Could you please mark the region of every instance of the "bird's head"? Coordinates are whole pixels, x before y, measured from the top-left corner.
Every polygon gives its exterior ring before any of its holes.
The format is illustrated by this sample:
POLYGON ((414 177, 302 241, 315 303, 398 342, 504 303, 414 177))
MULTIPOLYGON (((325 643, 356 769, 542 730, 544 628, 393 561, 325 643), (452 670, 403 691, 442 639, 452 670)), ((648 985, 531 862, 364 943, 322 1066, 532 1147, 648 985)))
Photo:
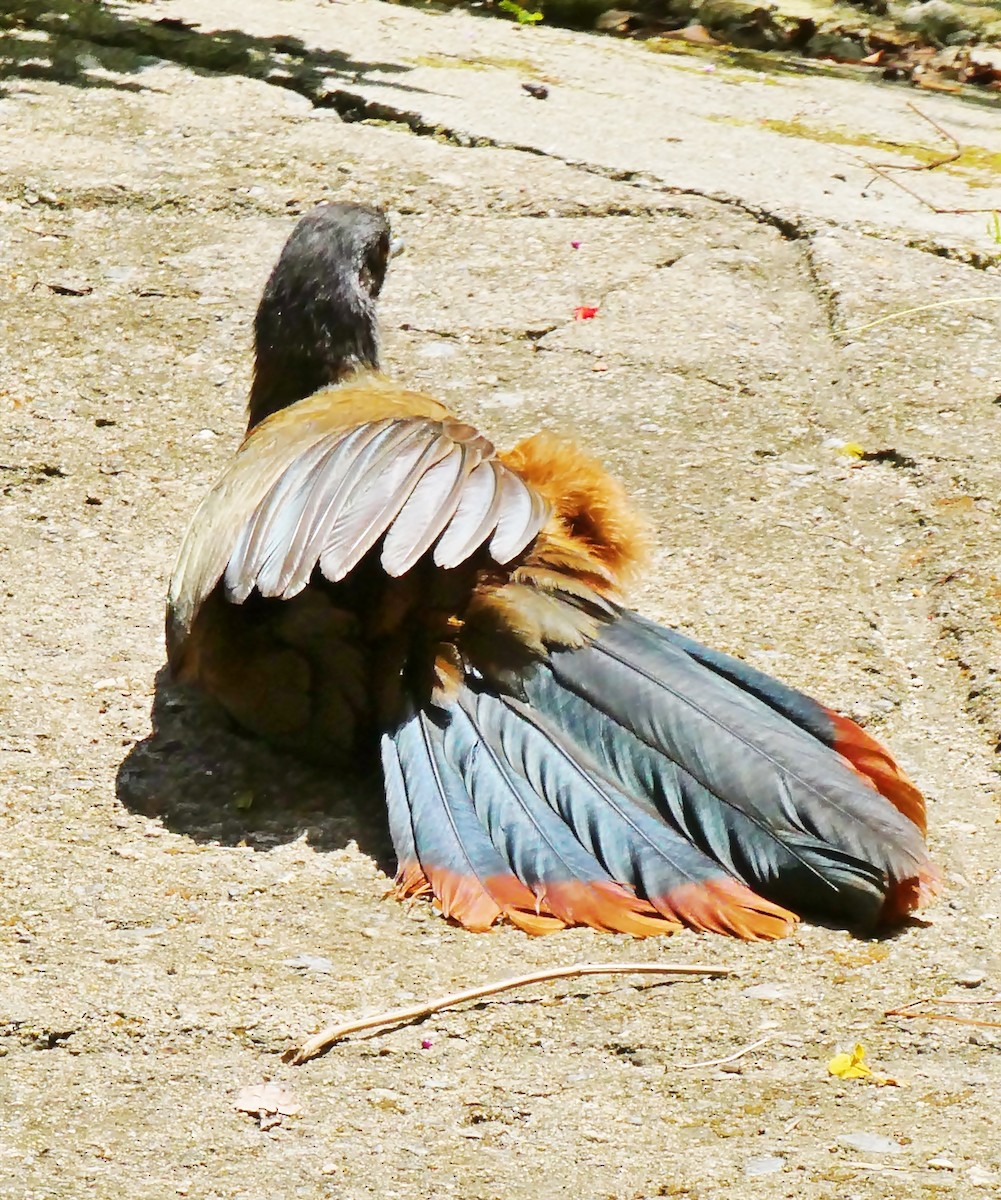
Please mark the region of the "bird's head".
POLYGON ((255 370, 249 405, 249 428, 281 408, 354 374, 358 369, 377 369, 380 360, 376 303, 384 282, 389 260, 402 244, 393 241, 387 216, 380 209, 356 203, 320 204, 302 218, 289 237, 266 284, 255 319, 255 370))

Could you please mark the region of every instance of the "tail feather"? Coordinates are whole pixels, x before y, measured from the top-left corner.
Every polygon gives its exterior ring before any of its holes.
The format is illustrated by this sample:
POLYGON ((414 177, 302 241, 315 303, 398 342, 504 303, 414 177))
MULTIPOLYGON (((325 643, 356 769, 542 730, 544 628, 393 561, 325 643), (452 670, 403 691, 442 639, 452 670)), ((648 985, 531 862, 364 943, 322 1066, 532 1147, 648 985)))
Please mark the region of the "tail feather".
POLYGON ((475 699, 467 692, 452 711, 445 737, 446 751, 459 768, 479 817, 499 853, 551 913, 569 925, 582 925, 641 936, 678 930, 679 923, 663 916, 651 905, 614 880, 576 838, 568 826, 514 769, 505 755, 480 734, 476 723, 479 719, 475 699))
POLYGON ((430 893, 431 886, 418 860, 406 779, 399 749, 391 737, 385 736, 382 745, 382 763, 389 829, 397 859, 397 869, 393 892, 400 900, 430 893))
POLYGON ((532 934, 579 924, 641 936, 672 931, 681 925, 751 938, 782 937, 805 911, 859 926, 902 916, 924 903, 938 886, 921 834, 923 802, 884 749, 850 722, 760 673, 623 610, 588 646, 555 651, 519 677, 519 696, 499 693, 474 674, 458 685, 452 701, 434 718, 414 711, 382 742, 390 825, 399 860, 397 892, 409 895, 431 890, 444 913, 471 929, 484 929, 504 917, 532 934))
POLYGON ((646 635, 653 645, 669 641, 707 668, 758 699, 840 754, 924 834, 926 830, 925 802, 921 793, 882 746, 855 723, 793 688, 778 681, 741 660, 706 647, 678 632, 658 625, 631 612, 629 617, 637 632, 646 635))
POLYGON ((926 831, 926 809, 923 795, 896 763, 886 749, 854 722, 825 707, 822 711, 827 717, 833 731, 829 744, 864 778, 868 780, 893 806, 916 826, 923 836, 926 831))
POLYGON ((458 701, 483 742, 511 767, 562 821, 583 848, 615 880, 634 890, 668 920, 699 928, 734 934, 747 938, 773 938, 786 934, 795 922, 793 914, 755 895, 749 888, 732 877, 693 844, 619 787, 582 745, 567 736, 540 713, 513 698, 466 690, 458 701))
POLYGON ((563 922, 542 913, 532 892, 515 876, 494 848, 479 821, 461 778, 443 753, 441 732, 424 712, 416 712, 383 741, 383 760, 392 835, 398 858, 397 887, 406 894, 421 890, 425 879, 445 915, 473 931, 485 931, 502 916, 527 931, 539 933, 563 927, 563 922))
MULTIPOLYGON (((891 803, 884 801, 851 764, 805 728, 730 679, 706 668, 668 636, 657 637, 658 629, 625 612, 589 648, 552 655, 553 673, 560 685, 620 722, 642 741, 685 768, 715 799, 708 820, 718 820, 720 807, 745 814, 775 833, 793 835, 788 844, 800 853, 810 845, 800 835, 833 850, 833 874, 821 863, 825 878, 834 883, 834 903, 817 888, 810 888, 796 906, 862 922, 878 918, 889 890, 919 877, 930 883, 927 856, 919 829, 891 803)), ((686 816, 705 828, 702 805, 687 805, 686 816)), ((752 886, 768 886, 768 879, 748 878, 752 886)))
POLYGON ((564 733, 580 739, 605 771, 639 803, 643 803, 728 872, 783 904, 802 908, 804 897, 814 892, 825 899, 819 906, 834 912, 843 903, 846 915, 874 918, 883 903, 884 877, 880 869, 824 840, 771 820, 758 804, 745 807, 713 792, 683 766, 667 756, 663 747, 643 740, 622 721, 621 708, 607 692, 600 707, 567 688, 548 667, 539 667, 524 682, 529 702, 546 712, 564 733))

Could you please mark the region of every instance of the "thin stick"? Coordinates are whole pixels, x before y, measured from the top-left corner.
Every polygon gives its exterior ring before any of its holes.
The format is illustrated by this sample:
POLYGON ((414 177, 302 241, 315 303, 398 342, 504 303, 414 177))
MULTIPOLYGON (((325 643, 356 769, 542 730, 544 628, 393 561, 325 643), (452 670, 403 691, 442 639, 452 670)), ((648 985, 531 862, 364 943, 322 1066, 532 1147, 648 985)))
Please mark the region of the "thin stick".
POLYGON ((885 1016, 902 1014, 905 1010, 912 1009, 918 1005, 934 1003, 965 1006, 972 1005, 982 1005, 1001 1004, 1001 994, 983 997, 953 997, 943 996, 939 997, 933 996, 920 998, 906 1003, 884 1013, 885 1016))
POLYGON ((917 1006, 928 1004, 966 1006, 1001 1003, 1001 995, 985 997, 925 997, 914 1000, 884 1013, 884 1017, 894 1017, 898 1018, 940 1020, 960 1024, 988 1028, 1001 1028, 1001 1021, 992 1021, 961 1017, 951 1013, 913 1011, 917 1006))
POLYGON ((883 1016, 901 1018, 939 1020, 960 1024, 988 1028, 996 1028, 1001 1029, 1001 1021, 991 1021, 960 1017, 950 1013, 906 1011, 902 1009, 889 1011, 883 1016))
POLYGON ((955 161, 961 157, 962 147, 959 141, 941 125, 919 109, 912 102, 908 102, 908 107, 917 115, 927 122, 954 146, 953 152, 931 162, 911 165, 905 165, 885 163, 866 163, 874 169, 881 168, 895 170, 928 171, 955 161))
POLYGON ((726 1057, 692 1063, 678 1064, 687 1069, 691 1069, 726 1065, 759 1048, 772 1040, 772 1035, 767 1035, 746 1046, 734 1053, 726 1057))
POLYGON ((994 303, 1001 303, 1001 297, 964 297, 952 298, 890 313, 860 326, 844 330, 842 336, 850 337, 899 318, 949 306, 961 304, 994 303))
MULTIPOLYGON (((888 169, 862 159, 854 155, 849 155, 862 165, 872 170, 880 177, 906 192, 931 211, 939 215, 965 215, 981 213, 992 213, 998 210, 998 204, 981 207, 963 207, 951 208, 941 207, 928 200, 903 182, 888 173, 888 169)), ((901 167, 895 167, 890 169, 912 169, 901 167)))
POLYGON ((300 1048, 287 1051, 282 1060, 298 1066, 323 1053, 335 1043, 352 1033, 383 1026, 402 1025, 465 1002, 532 984, 551 980, 601 974, 666 974, 717 977, 735 974, 734 970, 718 966, 680 965, 665 965, 649 963, 621 964, 583 964, 547 969, 450 994, 423 1004, 387 1011, 365 1018, 327 1027, 307 1040, 300 1048))
POLYGON ((900 180, 887 172, 894 171, 930 171, 961 159, 963 150, 961 144, 952 134, 936 121, 918 108, 912 102, 908 102, 908 107, 918 116, 927 122, 942 136, 952 143, 953 151, 927 163, 907 164, 876 163, 859 159, 865 166, 874 171, 878 176, 900 188, 937 214, 948 215, 971 214, 996 211, 997 205, 981 208, 942 208, 929 201, 900 180))
POLYGON ((879 1164, 862 1161, 845 1161, 842 1165, 848 1168, 857 1169, 861 1169, 882 1174, 893 1174, 910 1171, 912 1168, 901 1166, 879 1164))

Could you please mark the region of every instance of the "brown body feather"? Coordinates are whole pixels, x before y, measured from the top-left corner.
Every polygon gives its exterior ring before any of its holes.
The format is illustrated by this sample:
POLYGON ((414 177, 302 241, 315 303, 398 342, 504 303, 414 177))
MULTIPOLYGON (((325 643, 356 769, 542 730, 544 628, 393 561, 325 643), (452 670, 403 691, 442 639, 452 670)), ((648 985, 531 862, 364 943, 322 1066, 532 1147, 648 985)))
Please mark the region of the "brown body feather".
MULTIPOLYGON (((376 725, 390 719, 400 700, 401 671, 426 699, 454 694, 470 664, 487 676, 503 679, 552 646, 579 646, 595 634, 598 620, 646 554, 646 526, 630 509, 622 489, 595 460, 562 440, 542 433, 497 456, 487 441, 429 396, 397 387, 371 373, 280 410, 250 430, 226 473, 198 510, 187 534, 171 586, 167 630, 168 657, 175 676, 213 696, 239 724, 280 746, 324 760, 352 757, 365 748, 376 725), (327 579, 321 564, 323 543, 313 543, 314 560, 289 564, 307 575, 309 585, 291 597, 251 594, 253 563, 244 581, 240 604, 229 603, 225 577, 243 530, 266 513, 276 486, 325 439, 400 420, 442 431, 474 449, 475 465, 444 490, 461 517, 462 486, 481 462, 524 482, 518 496, 501 495, 497 516, 460 562, 444 571, 434 565, 431 544, 402 575, 388 574, 379 559, 384 542, 378 538, 346 579, 327 579), (513 512, 532 535, 514 538, 518 552, 505 562, 491 555, 492 534, 527 497, 534 501, 534 513, 513 512)), ((304 487, 316 493, 328 482, 323 474, 345 469, 321 460, 306 476, 304 487)), ((371 487, 378 497, 382 478, 359 472, 354 488, 371 487)), ((433 506, 422 516, 424 537, 436 514, 433 506)))

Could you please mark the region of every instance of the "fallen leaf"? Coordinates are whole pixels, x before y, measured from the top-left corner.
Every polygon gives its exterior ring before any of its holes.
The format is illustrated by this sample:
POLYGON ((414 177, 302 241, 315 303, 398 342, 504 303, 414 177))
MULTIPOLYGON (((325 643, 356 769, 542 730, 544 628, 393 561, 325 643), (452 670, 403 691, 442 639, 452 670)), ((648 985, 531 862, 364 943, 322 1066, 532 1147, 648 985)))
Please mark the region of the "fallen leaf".
POLYGON ((888 1137, 878 1134, 862 1131, 840 1135, 837 1139, 838 1142, 866 1153, 875 1154, 893 1154, 900 1153, 904 1148, 903 1144, 888 1137))
POLYGON ((705 27, 699 24, 693 24, 678 30, 664 32, 661 36, 666 40, 680 40, 697 45, 716 46, 722 44, 719 40, 713 37, 705 27))
POLYGON ((962 91, 961 85, 930 73, 922 73, 915 81, 919 87, 928 90, 951 93, 957 93, 962 91))
POLYGON ((86 296, 93 292, 93 286, 81 277, 74 275, 68 275, 60 279, 47 281, 46 285, 53 293, 64 296, 79 297, 86 296))
POLYGON ((285 1117, 300 1114, 301 1106, 288 1090, 274 1083, 269 1082, 245 1087, 239 1091, 234 1102, 236 1110, 257 1117, 262 1130, 267 1130, 280 1125, 285 1117))

